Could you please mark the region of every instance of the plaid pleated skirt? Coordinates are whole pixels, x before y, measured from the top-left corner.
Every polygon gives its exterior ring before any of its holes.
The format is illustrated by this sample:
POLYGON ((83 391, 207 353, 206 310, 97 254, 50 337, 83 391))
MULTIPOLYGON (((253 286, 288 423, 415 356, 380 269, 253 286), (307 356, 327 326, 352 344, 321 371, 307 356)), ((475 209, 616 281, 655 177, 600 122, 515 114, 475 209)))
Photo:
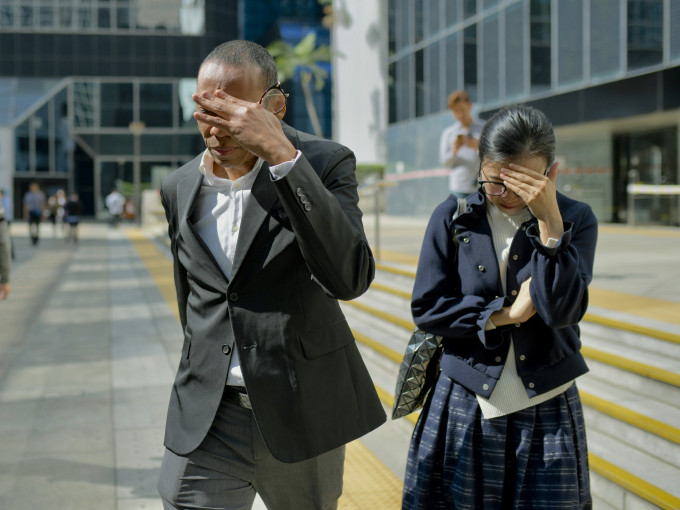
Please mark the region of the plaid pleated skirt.
POLYGON ((514 509, 586 510, 592 508, 585 430, 581 403, 577 388, 574 384, 565 392, 543 403, 503 417, 484 420, 475 395, 442 374, 430 395, 414 431, 409 452, 403 495, 403 510, 514 509))

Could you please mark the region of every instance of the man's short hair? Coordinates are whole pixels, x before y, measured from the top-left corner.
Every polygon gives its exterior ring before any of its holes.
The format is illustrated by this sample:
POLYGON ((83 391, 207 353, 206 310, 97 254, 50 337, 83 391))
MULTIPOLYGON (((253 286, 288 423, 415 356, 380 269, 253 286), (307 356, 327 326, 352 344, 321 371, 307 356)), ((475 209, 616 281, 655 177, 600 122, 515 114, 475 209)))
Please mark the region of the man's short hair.
POLYGON ((231 40, 219 45, 210 52, 205 58, 201 66, 208 62, 215 62, 226 65, 241 66, 252 65, 259 69, 261 73, 263 82, 262 86, 266 88, 274 84, 278 81, 278 74, 275 61, 265 48, 258 44, 250 41, 242 40, 231 40))
POLYGON ((450 110, 453 106, 461 102, 470 102, 469 96, 466 91, 462 90, 453 91, 448 97, 447 105, 450 110))

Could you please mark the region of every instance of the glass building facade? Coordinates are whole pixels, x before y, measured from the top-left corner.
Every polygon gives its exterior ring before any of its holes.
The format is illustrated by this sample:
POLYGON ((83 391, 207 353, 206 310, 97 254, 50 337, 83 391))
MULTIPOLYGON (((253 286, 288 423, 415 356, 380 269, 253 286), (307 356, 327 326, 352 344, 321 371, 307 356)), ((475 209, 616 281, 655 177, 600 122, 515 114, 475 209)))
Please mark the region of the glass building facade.
MULTIPOLYGON (((192 116, 195 106, 190 96, 195 89, 195 76, 202 59, 213 48, 226 40, 244 38, 265 45, 279 38, 295 46, 310 30, 317 34, 317 44, 330 44, 329 30, 322 25, 323 7, 315 0, 58 0, 0 0, 0 145, 3 149, 3 159, 0 163, 0 187, 6 188, 13 200, 14 217, 21 218, 21 200, 31 181, 37 181, 48 195, 59 189, 79 192, 87 216, 105 216, 104 198, 115 185, 139 208, 143 190, 159 187, 161 177, 196 156, 204 146, 192 116), (12 157, 5 158, 5 146, 12 157)), ((299 79, 298 75, 283 86, 291 94, 285 121, 301 130, 312 132, 299 79)), ((325 136, 331 135, 330 79, 322 91, 314 91, 314 101, 325 136)), ((330 74, 330 63, 319 64, 330 74)))
MULTIPOLYGON (((115 186, 133 200, 146 189, 158 187, 162 176, 194 157, 203 147, 192 116, 194 108, 189 102, 196 83, 194 79, 150 79, 116 80, 109 78, 68 78, 60 81, 16 120, 14 162, 15 196, 20 197, 30 181, 39 181, 49 195, 58 189, 78 191, 85 206, 92 213, 99 214, 104 210, 103 199, 115 186)), ((10 97, 19 97, 19 88, 43 85, 43 80, 32 79, 12 79, 7 82, 12 90, 10 97)))
MULTIPOLYGON (((591 203, 601 221, 627 221, 627 188, 630 183, 678 184, 678 131, 680 116, 680 1, 671 0, 391 0, 387 2, 389 95, 389 124, 387 140, 388 171, 401 185, 388 195, 388 211, 429 213, 442 197, 447 172, 438 165, 439 134, 454 121, 446 106, 446 97, 454 90, 465 89, 471 97, 480 118, 487 118, 503 105, 522 103, 540 108, 551 118, 556 131, 561 172, 559 182, 562 192, 591 203)), ((637 199, 639 221, 677 224, 678 210, 673 198, 637 199)))
POLYGON ((23 0, 3 0, 0 4, 0 28, 16 31, 33 32, 51 31, 56 33, 79 32, 107 32, 121 34, 138 33, 169 33, 201 35, 204 29, 204 0, 183 1, 179 0, 92 0, 85 2, 81 0, 61 0, 57 2, 50 0, 27 1, 23 0))
POLYGON ((37 181, 48 195, 59 189, 78 192, 87 216, 104 214, 103 198, 117 186, 139 210, 141 194, 145 189, 158 187, 163 176, 194 157, 202 150, 203 144, 192 115, 195 107, 190 97, 195 88, 195 75, 204 56, 219 43, 239 37, 238 3, 212 0, 64 0, 58 2, 38 0, 0 0, 0 145, 11 149, 0 165, 0 186, 8 189, 13 200, 14 217, 21 218, 21 200, 31 181, 37 181))

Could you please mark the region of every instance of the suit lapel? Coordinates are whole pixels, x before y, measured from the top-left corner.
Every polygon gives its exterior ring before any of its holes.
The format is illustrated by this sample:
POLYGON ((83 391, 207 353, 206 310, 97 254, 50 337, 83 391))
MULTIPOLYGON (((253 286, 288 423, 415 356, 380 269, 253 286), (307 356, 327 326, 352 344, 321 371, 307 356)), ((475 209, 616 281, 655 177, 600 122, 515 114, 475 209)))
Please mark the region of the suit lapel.
POLYGON ((269 212, 277 201, 278 197, 270 176, 269 164, 264 162, 253 185, 252 190, 241 220, 239 235, 232 268, 232 280, 240 267, 256 235, 269 212))
POLYGON ((178 184, 177 191, 179 219, 179 229, 185 250, 191 254, 191 259, 197 263, 203 271, 196 267, 192 268, 192 272, 207 272, 205 279, 227 291, 227 279, 212 254, 197 234, 191 221, 191 217, 198 199, 203 178, 203 174, 198 170, 199 158, 197 164, 178 184))

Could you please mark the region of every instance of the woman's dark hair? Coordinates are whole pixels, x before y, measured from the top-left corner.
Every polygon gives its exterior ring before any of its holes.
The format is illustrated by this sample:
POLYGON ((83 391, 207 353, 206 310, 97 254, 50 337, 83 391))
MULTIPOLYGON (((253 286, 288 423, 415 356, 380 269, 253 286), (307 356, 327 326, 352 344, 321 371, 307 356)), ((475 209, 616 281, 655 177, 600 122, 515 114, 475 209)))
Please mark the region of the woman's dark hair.
POLYGON ((221 44, 212 50, 205 58, 202 65, 208 62, 215 62, 228 65, 239 66, 252 65, 260 70, 263 82, 262 86, 266 88, 276 83, 278 79, 277 67, 274 59, 265 48, 258 44, 250 41, 242 40, 232 40, 221 44))
POLYGON ((486 123, 481 133, 478 147, 480 162, 482 162, 487 158, 493 161, 502 163, 519 156, 540 156, 545 159, 548 167, 554 162, 555 152, 555 139, 552 124, 544 113, 531 107, 520 105, 506 106, 494 114, 486 123))

